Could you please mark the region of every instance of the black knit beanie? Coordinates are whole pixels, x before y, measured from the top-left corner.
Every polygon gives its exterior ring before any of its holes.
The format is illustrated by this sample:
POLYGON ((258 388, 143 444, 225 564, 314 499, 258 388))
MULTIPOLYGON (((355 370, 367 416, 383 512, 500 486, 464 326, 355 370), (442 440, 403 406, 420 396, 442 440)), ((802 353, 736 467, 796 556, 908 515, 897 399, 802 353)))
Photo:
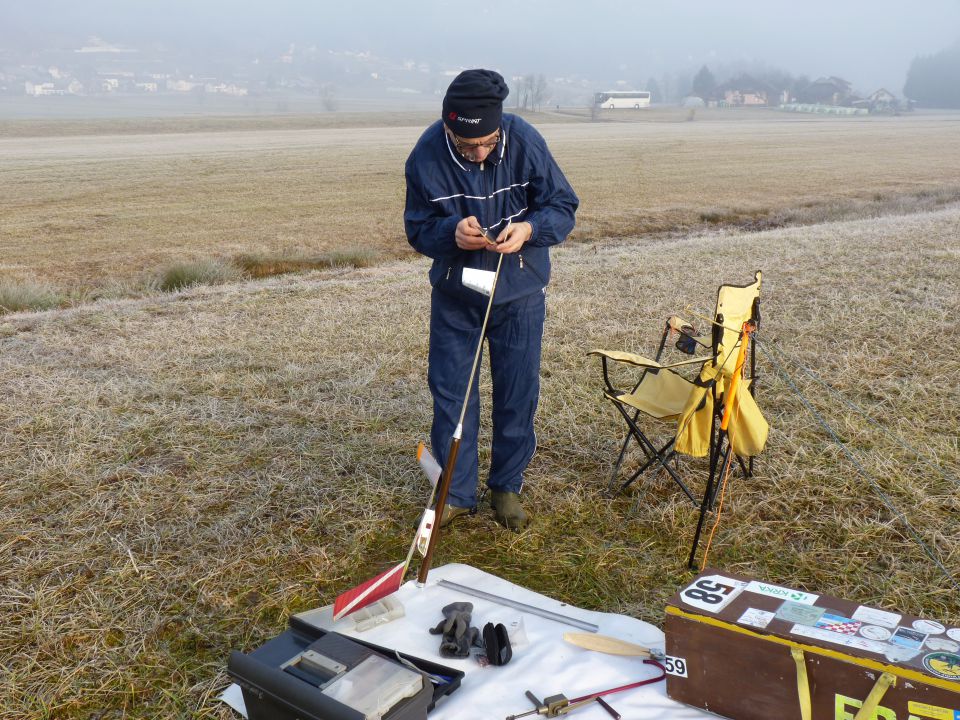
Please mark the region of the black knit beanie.
POLYGON ((472 69, 461 72, 451 83, 443 100, 442 115, 444 122, 455 135, 465 138, 478 138, 492 134, 500 127, 503 103, 509 92, 503 77, 498 72, 482 69, 472 69))

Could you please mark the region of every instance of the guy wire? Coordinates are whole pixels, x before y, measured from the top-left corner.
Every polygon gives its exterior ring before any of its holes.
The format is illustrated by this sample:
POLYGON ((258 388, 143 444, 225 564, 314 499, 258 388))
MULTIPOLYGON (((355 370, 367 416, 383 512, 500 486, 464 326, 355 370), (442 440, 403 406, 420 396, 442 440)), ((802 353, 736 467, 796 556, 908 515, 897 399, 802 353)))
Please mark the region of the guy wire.
POLYGON ((757 346, 787 383, 792 391, 853 464, 863 479, 867 480, 873 487, 880 500, 895 517, 899 519, 927 555, 956 589, 960 591, 960 585, 943 563, 934 553, 902 512, 895 507, 891 500, 849 447, 845 444, 826 420, 812 405, 796 385, 782 366, 771 354, 766 352, 764 344, 757 342, 757 346))

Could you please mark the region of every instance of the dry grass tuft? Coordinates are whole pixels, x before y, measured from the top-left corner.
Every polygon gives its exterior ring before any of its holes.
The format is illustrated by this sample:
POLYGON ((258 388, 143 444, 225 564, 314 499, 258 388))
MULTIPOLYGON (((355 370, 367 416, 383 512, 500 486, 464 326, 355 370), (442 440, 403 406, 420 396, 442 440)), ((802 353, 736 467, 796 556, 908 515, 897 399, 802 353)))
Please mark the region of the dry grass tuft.
POLYGON ((60 306, 65 299, 53 288, 49 285, 22 280, 22 281, 0 278, 0 315, 6 313, 28 311, 46 310, 60 306))
POLYGON ((292 273, 335 268, 360 268, 369 267, 383 259, 370 251, 340 251, 315 255, 291 253, 277 254, 242 254, 231 260, 247 277, 256 278, 269 277, 292 273))
POLYGON ((239 279, 240 274, 236 268, 230 264, 215 260, 205 259, 188 262, 176 263, 160 271, 156 284, 157 288, 163 292, 171 292, 198 285, 209 285, 220 284, 239 279))

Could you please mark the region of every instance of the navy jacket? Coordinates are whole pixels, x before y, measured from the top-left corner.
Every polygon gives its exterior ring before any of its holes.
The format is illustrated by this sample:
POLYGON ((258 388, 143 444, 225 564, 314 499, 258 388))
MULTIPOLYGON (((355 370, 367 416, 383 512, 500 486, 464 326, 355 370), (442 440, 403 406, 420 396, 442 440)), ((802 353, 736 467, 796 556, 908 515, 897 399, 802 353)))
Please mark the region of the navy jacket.
POLYGON ((486 304, 486 296, 461 285, 462 267, 495 270, 499 254, 485 250, 463 251, 455 243, 455 227, 465 217, 473 215, 495 238, 509 222, 530 222, 534 232, 519 252, 504 256, 494 300, 494 304, 502 304, 544 289, 550 278, 549 247, 563 241, 574 227, 574 217, 579 201, 548 149, 541 134, 524 120, 511 114, 503 114, 500 143, 481 164, 465 161, 449 140, 439 119, 424 132, 408 158, 405 169, 407 187, 404 220, 408 240, 416 250, 434 260, 430 273, 430 282, 436 288, 475 304, 486 304))

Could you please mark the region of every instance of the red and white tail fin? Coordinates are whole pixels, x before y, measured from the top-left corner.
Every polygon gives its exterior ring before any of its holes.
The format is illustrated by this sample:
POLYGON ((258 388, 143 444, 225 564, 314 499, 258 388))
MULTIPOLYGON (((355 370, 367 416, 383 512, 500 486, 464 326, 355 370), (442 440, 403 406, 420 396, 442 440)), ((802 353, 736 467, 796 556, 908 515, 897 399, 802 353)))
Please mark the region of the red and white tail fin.
POLYGON ((335 600, 333 620, 338 620, 343 617, 397 591, 402 584, 407 562, 402 562, 392 568, 361 584, 339 595, 335 600))

